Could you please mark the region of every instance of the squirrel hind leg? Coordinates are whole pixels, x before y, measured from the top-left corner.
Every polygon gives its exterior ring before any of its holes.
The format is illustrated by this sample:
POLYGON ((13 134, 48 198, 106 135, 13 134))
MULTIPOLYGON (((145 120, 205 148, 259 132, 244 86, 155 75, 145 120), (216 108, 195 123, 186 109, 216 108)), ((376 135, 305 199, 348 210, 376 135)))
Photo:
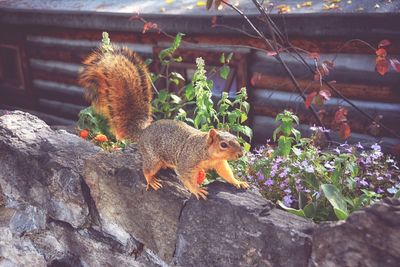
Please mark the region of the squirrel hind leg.
POLYGON ((150 189, 150 187, 156 190, 160 189, 162 186, 162 185, 159 179, 156 178, 155 175, 163 166, 162 162, 160 161, 154 164, 145 164, 145 162, 143 162, 143 173, 145 177, 147 184, 146 191, 150 189))

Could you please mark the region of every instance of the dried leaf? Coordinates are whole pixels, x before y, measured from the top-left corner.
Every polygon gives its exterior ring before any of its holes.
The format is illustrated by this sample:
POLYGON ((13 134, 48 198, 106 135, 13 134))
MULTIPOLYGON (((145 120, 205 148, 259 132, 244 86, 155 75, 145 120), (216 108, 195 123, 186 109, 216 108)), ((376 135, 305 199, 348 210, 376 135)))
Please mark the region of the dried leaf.
POLYGON ((337 125, 344 122, 347 122, 347 118, 348 110, 346 108, 342 107, 340 107, 338 111, 336 111, 334 118, 334 123, 337 125))
POLYGON ((342 139, 348 139, 350 137, 351 131, 350 127, 348 123, 341 123, 339 127, 339 138, 342 139))
POLYGON ((142 32, 143 34, 150 30, 151 29, 158 29, 158 27, 156 23, 150 22, 146 22, 143 27, 143 31, 142 32))
POLYGON ((331 92, 329 90, 325 89, 319 91, 319 95, 326 101, 330 99, 331 95, 331 92))
POLYGON ((382 48, 380 48, 376 50, 376 55, 380 57, 385 57, 387 56, 387 52, 386 49, 382 48))
POLYGON ((384 47, 387 46, 388 46, 392 43, 390 41, 385 39, 385 40, 380 41, 379 45, 378 43, 378 48, 384 47))
POLYGON ((388 72, 389 67, 389 63, 387 59, 383 57, 379 57, 379 55, 376 59, 376 70, 379 74, 383 76, 384 75, 388 72))
POLYGON ((196 5, 200 7, 205 6, 206 6, 207 3, 204 1, 197 1, 196 5))
POLYGON ((312 103, 314 99, 317 94, 317 92, 313 92, 309 94, 308 94, 304 103, 306 108, 308 109, 311 105, 311 103, 312 103))
POLYGON ((256 86, 257 82, 261 79, 262 75, 259 73, 254 73, 250 81, 250 82, 252 86, 256 86))

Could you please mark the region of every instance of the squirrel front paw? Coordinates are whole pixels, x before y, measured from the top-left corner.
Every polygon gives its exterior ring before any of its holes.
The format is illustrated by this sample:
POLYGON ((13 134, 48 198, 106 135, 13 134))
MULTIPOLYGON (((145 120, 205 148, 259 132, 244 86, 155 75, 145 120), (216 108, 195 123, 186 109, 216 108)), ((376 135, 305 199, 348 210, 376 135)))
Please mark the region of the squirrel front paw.
POLYGON ((147 191, 151 188, 150 187, 154 189, 155 191, 161 188, 162 186, 162 185, 158 179, 154 178, 150 180, 151 181, 147 183, 146 191, 147 191))
POLYGON ((235 187, 239 189, 248 189, 249 187, 249 186, 247 182, 237 180, 234 184, 235 187))
POLYGON ((207 199, 208 191, 206 189, 208 188, 199 188, 201 187, 194 189, 196 190, 191 190, 191 193, 195 195, 198 200, 200 200, 200 198, 203 198, 205 200, 207 199))

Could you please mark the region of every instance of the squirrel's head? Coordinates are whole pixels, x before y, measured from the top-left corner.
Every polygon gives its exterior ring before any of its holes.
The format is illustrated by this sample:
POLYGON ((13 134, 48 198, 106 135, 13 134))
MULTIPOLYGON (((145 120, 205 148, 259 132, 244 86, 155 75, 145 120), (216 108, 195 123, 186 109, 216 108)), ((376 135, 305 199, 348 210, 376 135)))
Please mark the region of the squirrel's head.
POLYGON ((237 159, 243 155, 243 150, 235 136, 227 132, 218 131, 214 129, 211 129, 208 134, 207 138, 208 152, 212 159, 218 159, 233 160, 237 159))

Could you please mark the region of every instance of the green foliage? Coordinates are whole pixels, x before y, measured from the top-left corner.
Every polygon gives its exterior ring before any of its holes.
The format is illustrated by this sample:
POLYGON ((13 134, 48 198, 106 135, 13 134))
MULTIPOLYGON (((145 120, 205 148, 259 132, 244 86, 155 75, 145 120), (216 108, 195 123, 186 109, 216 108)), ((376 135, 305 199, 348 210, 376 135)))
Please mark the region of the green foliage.
POLYGON ((367 149, 360 144, 353 146, 343 144, 333 149, 320 150, 314 143, 314 138, 303 138, 293 128, 294 122, 298 123, 297 117, 286 111, 277 116, 277 120, 281 122, 274 134, 278 144, 276 148, 268 144, 246 155, 242 161, 246 163, 247 169, 241 169, 242 176, 251 180, 260 188, 263 195, 274 202, 290 213, 320 221, 337 219, 342 220, 347 218, 349 214, 384 197, 395 197, 400 195, 400 172, 394 160, 380 151, 380 146, 376 144, 367 149), (292 141, 289 145, 280 142, 282 135, 292 141))
POLYGON ((179 57, 173 57, 174 52, 178 49, 181 43, 182 39, 182 37, 185 35, 182 33, 178 33, 175 38, 170 47, 167 48, 163 50, 159 53, 159 58, 162 65, 166 65, 170 63, 172 61, 177 62, 181 62, 183 58, 179 57))
POLYGON ((102 44, 100 48, 103 53, 112 52, 113 50, 109 36, 110 35, 106 32, 103 32, 102 35, 102 44))
POLYGON ((125 148, 128 142, 126 141, 117 141, 114 135, 110 131, 107 119, 103 116, 95 111, 92 107, 84 108, 79 114, 78 127, 78 134, 83 138, 91 141, 105 150, 110 151, 117 150, 125 148))

